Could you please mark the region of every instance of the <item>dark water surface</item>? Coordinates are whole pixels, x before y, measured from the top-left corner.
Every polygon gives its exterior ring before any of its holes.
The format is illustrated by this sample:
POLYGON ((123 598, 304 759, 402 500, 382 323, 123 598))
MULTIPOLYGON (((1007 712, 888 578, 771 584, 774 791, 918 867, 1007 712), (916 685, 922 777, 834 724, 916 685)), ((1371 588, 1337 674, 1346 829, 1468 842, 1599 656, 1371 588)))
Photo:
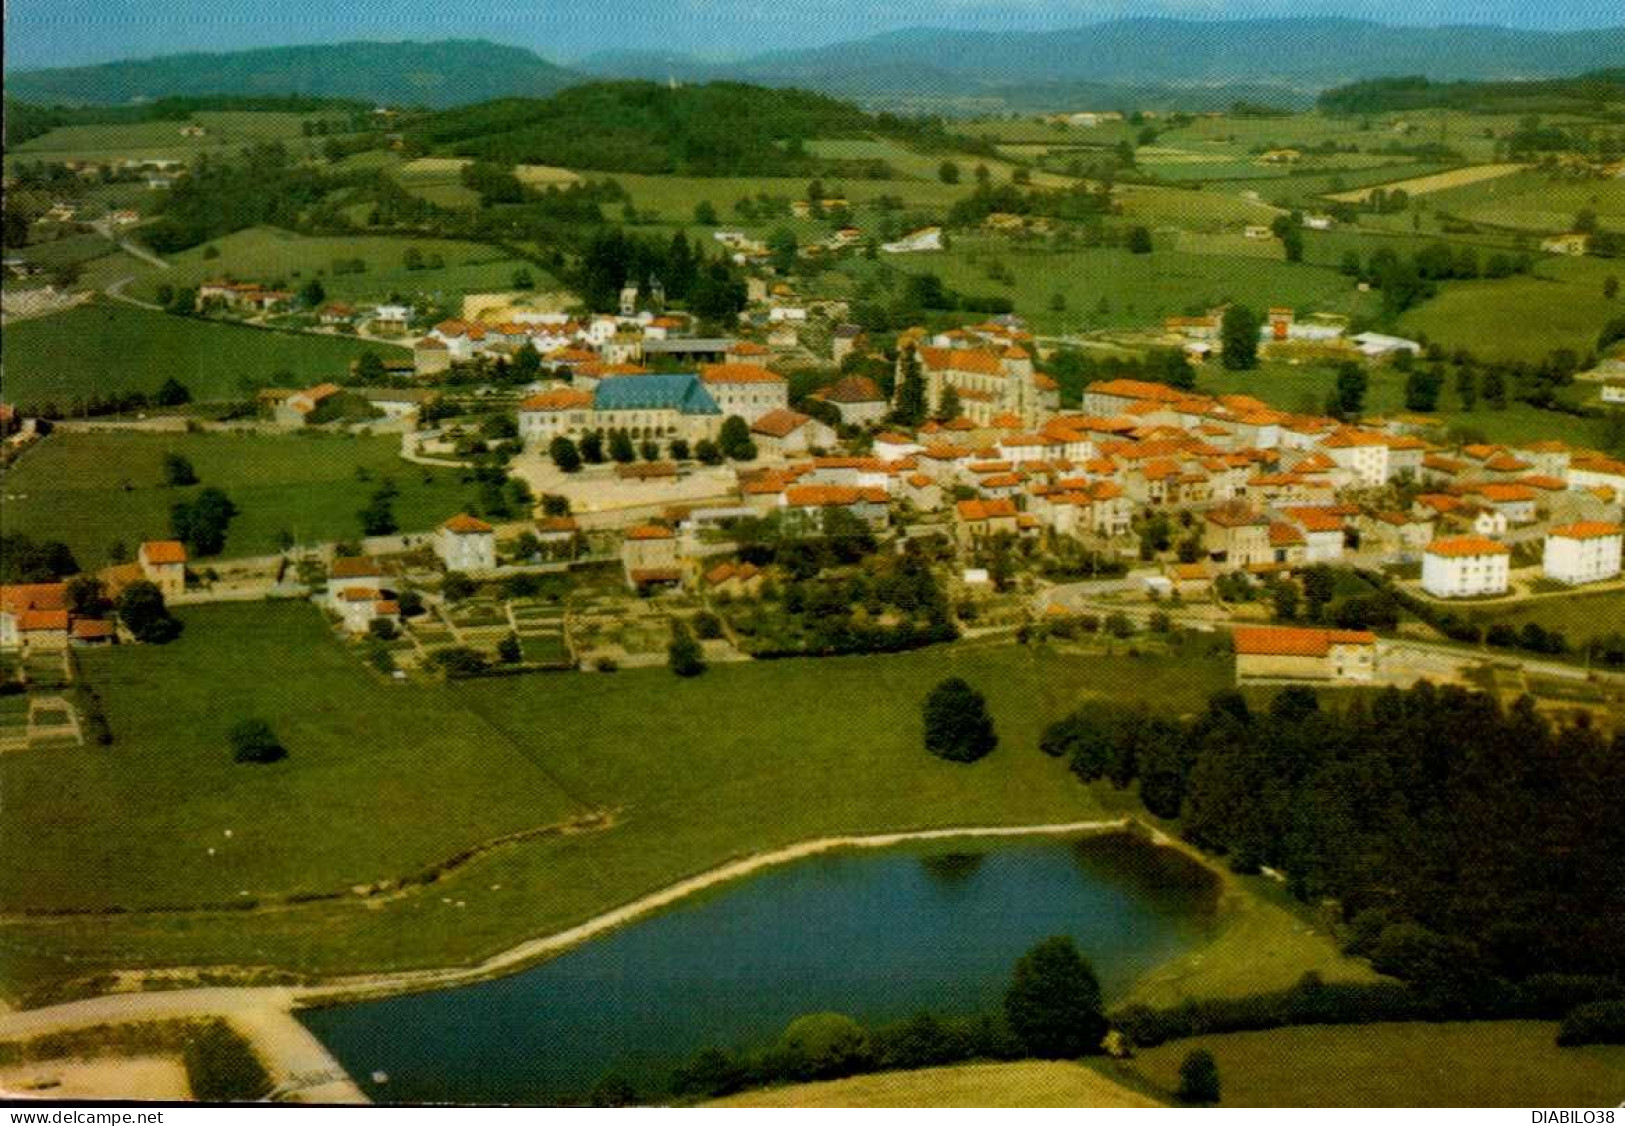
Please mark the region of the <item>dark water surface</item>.
POLYGON ((1038 939, 1070 933, 1093 964, 1110 999, 1152 967, 1202 941, 1212 921, 1217 886, 1209 874, 1172 851, 1119 835, 1078 840, 960 841, 933 847, 851 851, 811 858, 715 889, 518 974, 461 988, 303 1012, 299 1015, 377 1102, 577 1102, 607 1071, 616 1070, 643 1086, 659 1088, 670 1069, 704 1046, 762 1046, 797 1015, 834 1009, 868 1022, 903 1017, 921 1010, 968 1013, 997 1006, 1014 961, 1038 939))

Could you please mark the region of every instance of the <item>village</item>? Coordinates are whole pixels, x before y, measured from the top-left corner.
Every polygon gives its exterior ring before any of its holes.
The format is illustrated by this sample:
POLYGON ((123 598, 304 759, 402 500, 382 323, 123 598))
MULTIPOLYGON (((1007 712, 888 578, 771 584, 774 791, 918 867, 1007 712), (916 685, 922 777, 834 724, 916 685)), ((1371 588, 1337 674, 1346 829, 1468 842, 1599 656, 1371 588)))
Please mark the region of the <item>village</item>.
MULTIPOLYGON (((355 365, 344 381, 259 391, 260 429, 358 429, 399 435, 403 461, 455 465, 470 449, 466 405, 478 402, 480 433, 500 435, 504 473, 535 506, 531 519, 448 513, 436 531, 296 546, 268 558, 205 562, 157 527, 129 561, 80 578, 4 588, 0 622, 8 679, 29 693, 7 699, 7 746, 85 739, 84 706, 72 704, 73 650, 136 640, 152 627, 130 619, 128 591, 155 592, 157 608, 220 600, 308 597, 385 677, 570 669, 599 672, 668 662, 674 645, 694 634, 702 662, 910 647, 960 635, 1158 641, 1179 630, 1229 639, 1239 684, 1409 685, 1417 680, 1493 683, 1492 667, 1529 667, 1535 678, 1570 683, 1565 700, 1613 698, 1583 686, 1601 675, 1553 660, 1563 647, 1466 624, 1452 608, 1501 609, 1620 584, 1625 463, 1554 438, 1510 444, 1451 443, 1425 415, 1344 418, 1284 411, 1245 393, 1212 395, 1144 378, 1102 378, 1083 387, 1079 409, 1064 410, 1039 343, 1020 317, 1003 315, 945 330, 907 329, 887 356, 836 307, 757 280, 738 337, 694 336, 688 315, 663 310, 657 282, 626 284, 618 312, 587 316, 533 312, 519 293, 469 297, 464 316, 430 325, 405 360, 355 365), (888 573, 886 558, 921 558, 941 605, 907 607, 870 594, 834 636, 809 624, 803 605, 809 583, 888 573), (820 325, 824 360, 847 374, 792 398, 792 379, 807 324, 820 325), (840 543, 809 563, 796 542, 840 543)), ((1416 358, 1420 343, 1371 333, 1346 338, 1336 319, 1270 308, 1256 346, 1290 356, 1307 347, 1368 367, 1416 358)), ((1172 319, 1161 330, 1193 368, 1215 361, 1227 309, 1172 319)), ((223 281, 200 289, 200 302, 261 305, 286 295, 223 281)), ((11 411, 8 458, 47 437, 11 411)), ((413 331, 406 308, 368 310, 372 331, 413 331)), ((329 304, 323 320, 362 314, 329 304)))

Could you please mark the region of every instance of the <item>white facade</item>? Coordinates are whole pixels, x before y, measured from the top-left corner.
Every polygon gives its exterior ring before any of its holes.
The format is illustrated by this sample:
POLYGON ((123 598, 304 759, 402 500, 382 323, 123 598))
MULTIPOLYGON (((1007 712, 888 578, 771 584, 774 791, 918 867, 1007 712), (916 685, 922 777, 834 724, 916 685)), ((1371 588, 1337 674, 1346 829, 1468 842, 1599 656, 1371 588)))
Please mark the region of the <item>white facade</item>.
POLYGON ((449 571, 472 572, 490 571, 496 567, 495 535, 491 527, 475 528, 472 523, 463 523, 455 520, 437 530, 435 541, 435 552, 449 571))
POLYGON ((1543 566, 1546 578, 1573 585, 1602 581, 1617 577, 1621 573, 1622 531, 1617 525, 1596 523, 1575 525, 1551 529, 1545 540, 1543 566))
POLYGON ((1504 546, 1487 540, 1459 538, 1434 541, 1425 552, 1421 585, 1426 592, 1438 598, 1454 598, 1505 594, 1508 588, 1511 551, 1504 546))

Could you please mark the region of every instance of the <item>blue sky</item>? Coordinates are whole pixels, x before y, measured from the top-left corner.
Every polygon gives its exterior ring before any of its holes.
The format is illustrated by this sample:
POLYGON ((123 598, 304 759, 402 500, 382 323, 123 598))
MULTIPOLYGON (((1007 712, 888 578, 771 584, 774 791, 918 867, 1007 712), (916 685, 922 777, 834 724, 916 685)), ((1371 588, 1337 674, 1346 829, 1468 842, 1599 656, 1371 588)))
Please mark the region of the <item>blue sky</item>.
POLYGON ((27 67, 68 65, 179 52, 364 39, 486 38, 531 48, 556 62, 611 48, 662 49, 728 58, 787 46, 812 46, 908 26, 1045 30, 1129 16, 1208 18, 1308 15, 1354 15, 1395 24, 1485 24, 1565 30, 1625 23, 1619 0, 1362 0, 1102 0, 490 0, 435 3, 338 3, 326 0, 6 0, 6 64, 27 67))

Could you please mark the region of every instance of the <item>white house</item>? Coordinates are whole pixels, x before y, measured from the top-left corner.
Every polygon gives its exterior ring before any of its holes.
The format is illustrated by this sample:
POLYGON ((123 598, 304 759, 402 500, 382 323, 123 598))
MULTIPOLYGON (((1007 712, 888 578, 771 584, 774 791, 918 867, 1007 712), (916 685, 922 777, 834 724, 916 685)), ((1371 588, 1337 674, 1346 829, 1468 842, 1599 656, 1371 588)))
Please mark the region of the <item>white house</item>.
POLYGON ((1543 563, 1545 577, 1572 585, 1608 580, 1617 577, 1621 571, 1622 542, 1625 533, 1619 525, 1600 521, 1585 521, 1550 529, 1546 534, 1543 563))
POLYGON ((884 243, 880 248, 883 252, 895 254, 943 250, 941 227, 931 226, 914 231, 895 241, 884 243))
POLYGON ((463 512, 440 525, 435 538, 435 553, 444 563, 448 571, 473 572, 490 571, 496 567, 495 534, 491 525, 463 512))
POLYGON ((1460 536, 1433 540, 1425 550, 1421 585, 1426 592, 1438 598, 1453 598, 1504 594, 1508 588, 1511 550, 1505 545, 1480 536, 1460 536))

